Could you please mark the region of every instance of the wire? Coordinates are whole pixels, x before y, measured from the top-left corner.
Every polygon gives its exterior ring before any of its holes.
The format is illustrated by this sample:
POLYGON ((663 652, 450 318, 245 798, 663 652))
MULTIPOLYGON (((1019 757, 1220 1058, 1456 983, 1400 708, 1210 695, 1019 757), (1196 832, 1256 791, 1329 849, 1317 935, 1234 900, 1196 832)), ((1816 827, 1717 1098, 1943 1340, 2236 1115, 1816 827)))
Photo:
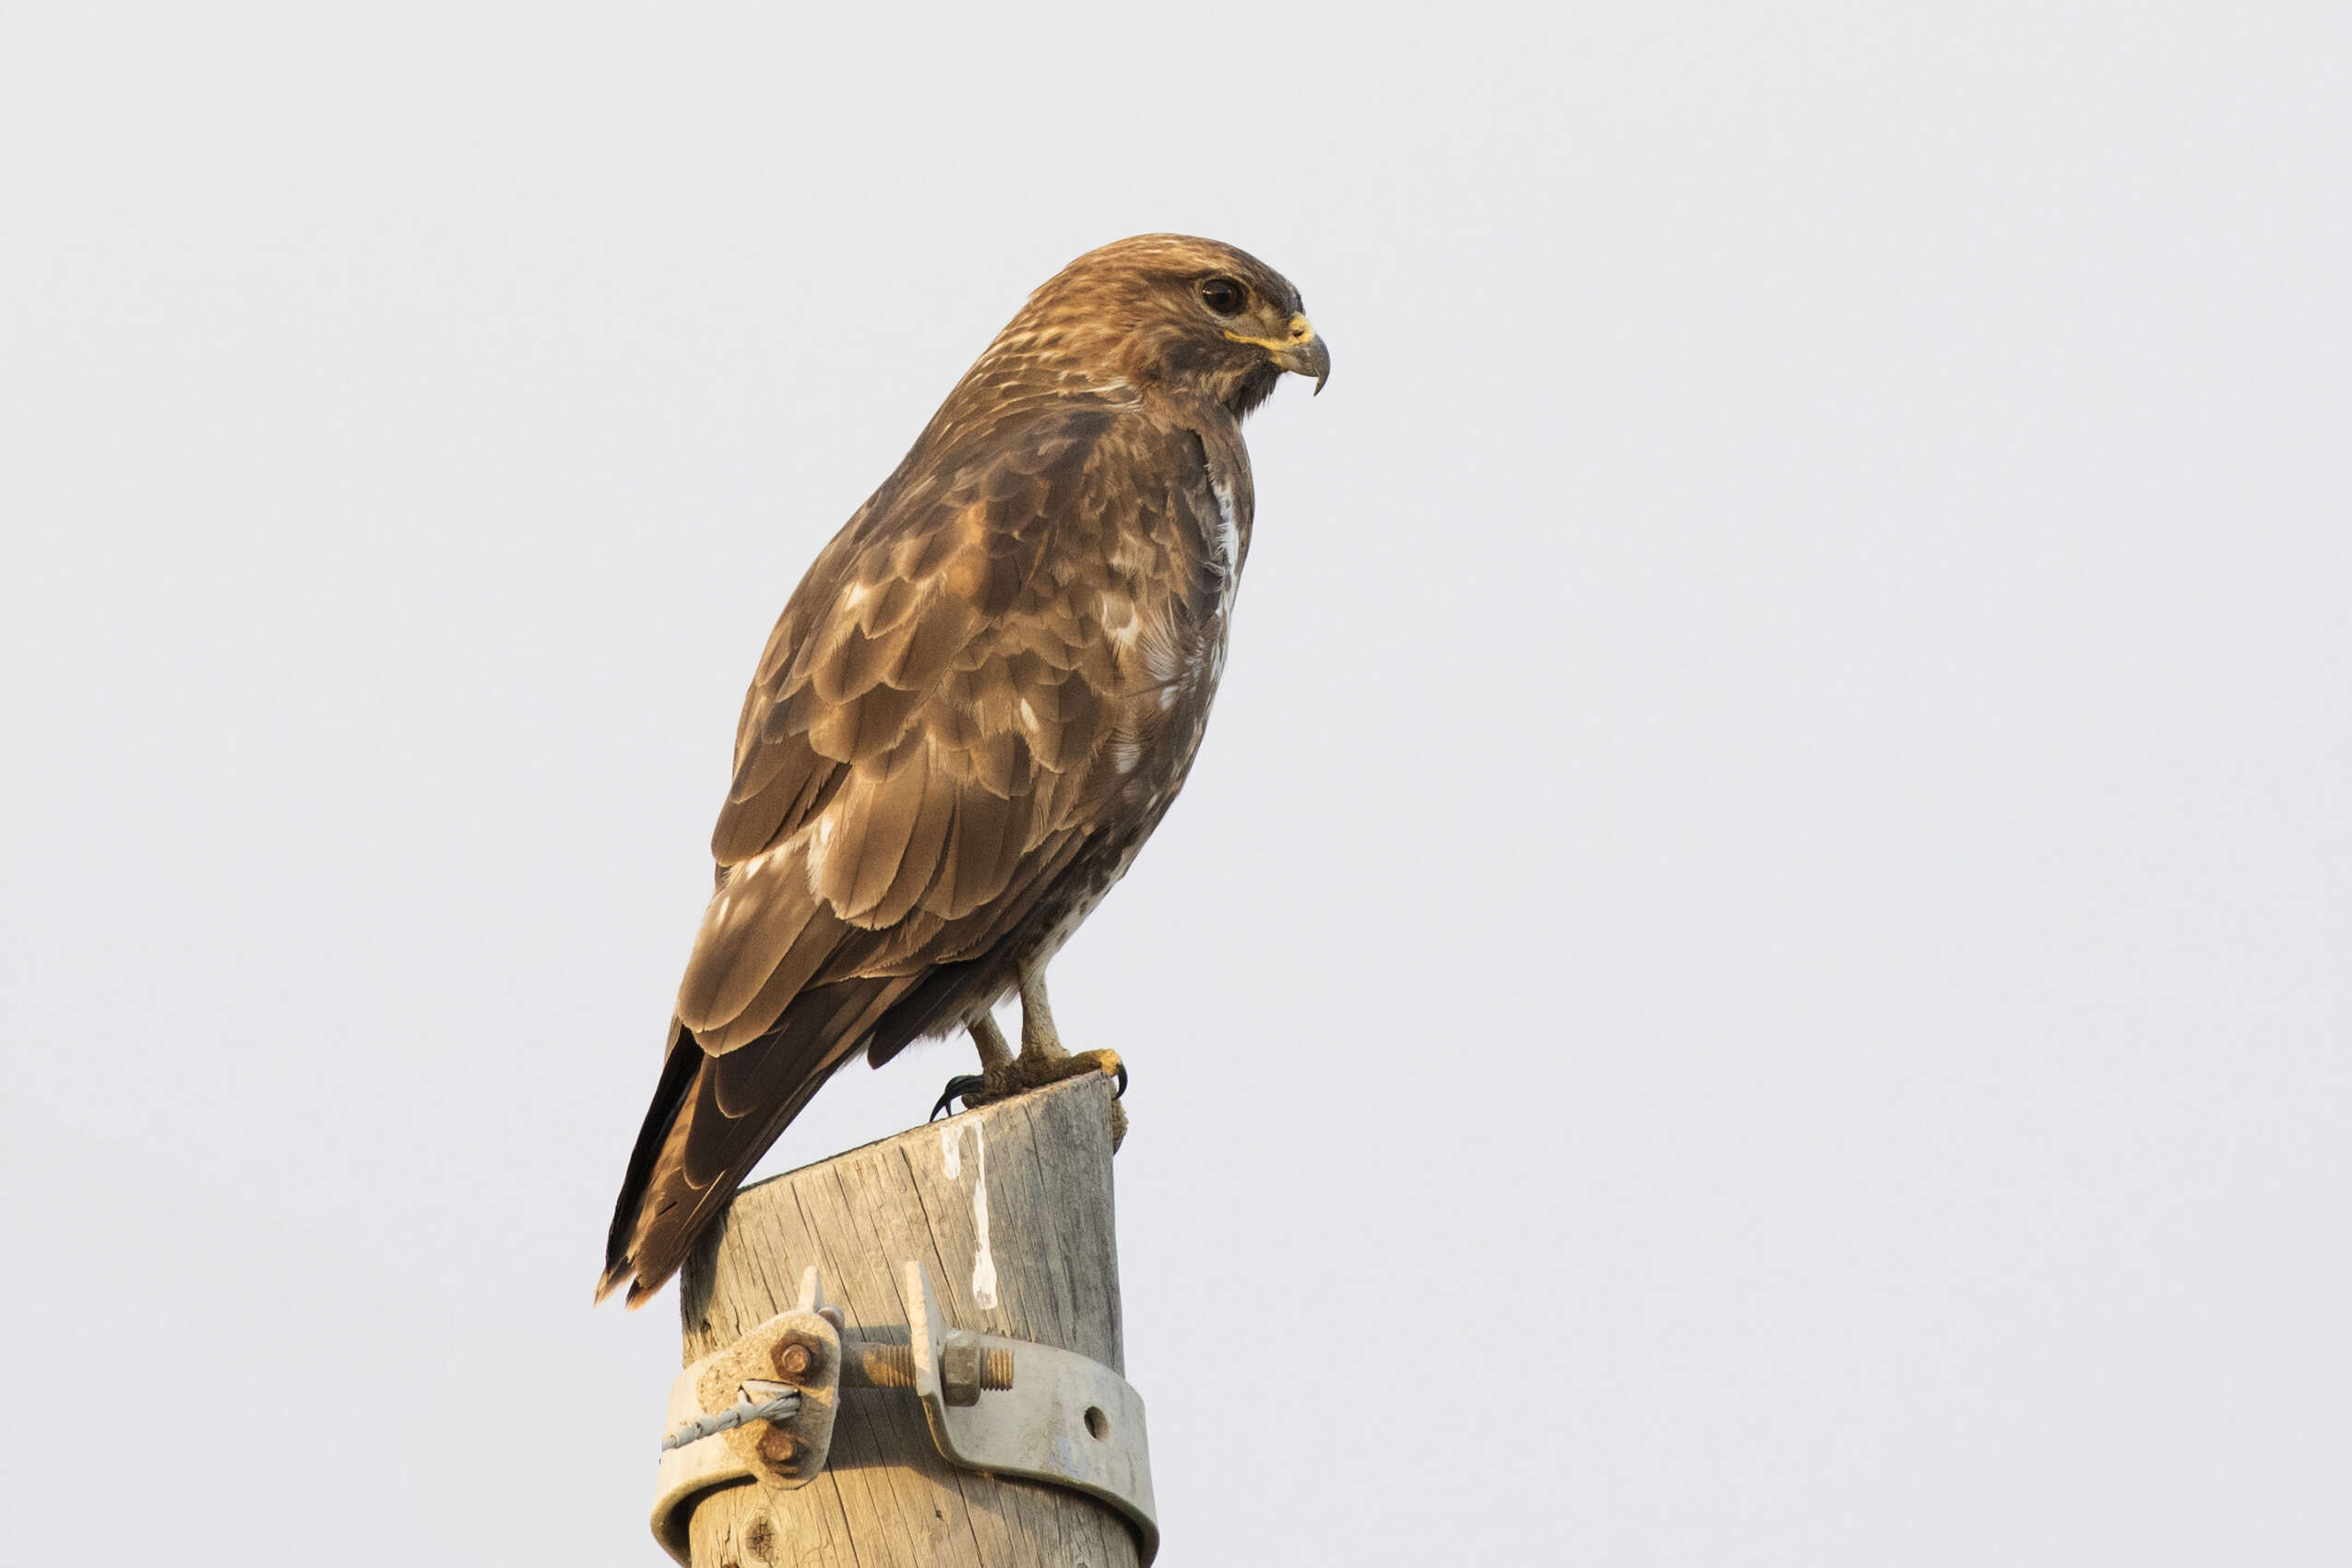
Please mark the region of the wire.
POLYGON ((702 1439, 762 1420, 788 1420, 798 1412, 802 1397, 798 1391, 791 1391, 763 1402, 754 1402, 748 1395, 727 1409, 686 1422, 665 1437, 661 1446, 665 1453, 702 1439))

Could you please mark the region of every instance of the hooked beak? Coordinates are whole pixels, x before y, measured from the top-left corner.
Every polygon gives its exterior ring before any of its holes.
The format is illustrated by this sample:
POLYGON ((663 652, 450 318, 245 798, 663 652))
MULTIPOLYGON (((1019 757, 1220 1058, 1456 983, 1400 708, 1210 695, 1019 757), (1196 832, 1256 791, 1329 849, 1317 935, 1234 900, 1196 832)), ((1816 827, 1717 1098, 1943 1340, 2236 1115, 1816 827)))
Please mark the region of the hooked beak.
POLYGON ((1303 315, 1294 315, 1289 320, 1285 338, 1252 338, 1229 332, 1225 335, 1231 340, 1265 348, 1272 360, 1282 370, 1313 378, 1318 396, 1329 377, 1330 360, 1327 347, 1303 315))

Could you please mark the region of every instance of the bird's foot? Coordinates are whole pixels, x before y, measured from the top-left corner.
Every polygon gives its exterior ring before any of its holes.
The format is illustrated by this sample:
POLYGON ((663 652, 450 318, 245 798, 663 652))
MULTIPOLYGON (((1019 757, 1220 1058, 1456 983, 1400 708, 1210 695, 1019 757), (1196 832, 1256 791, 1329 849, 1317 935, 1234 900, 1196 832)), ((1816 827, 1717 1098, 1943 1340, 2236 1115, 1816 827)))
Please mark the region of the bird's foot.
POLYGON ((1028 1052, 1009 1061, 990 1064, 982 1074, 958 1075, 950 1079, 932 1111, 932 1119, 955 1111, 957 1099, 968 1110, 989 1104, 1094 1071, 1111 1074, 1117 1081, 1117 1090, 1110 1111, 1113 1150, 1123 1142, 1127 1127, 1126 1111, 1117 1100, 1128 1088, 1129 1073, 1116 1051, 1103 1050, 1074 1053, 1048 1055, 1028 1052))
POLYGON ((1123 1096, 1129 1082, 1128 1070, 1115 1051, 1102 1050, 1044 1057, 1025 1054, 1014 1062, 1014 1070, 1026 1075, 1026 1087, 1035 1087, 1077 1076, 1089 1070, 1109 1074, 1117 1080, 1116 1096, 1123 1096))

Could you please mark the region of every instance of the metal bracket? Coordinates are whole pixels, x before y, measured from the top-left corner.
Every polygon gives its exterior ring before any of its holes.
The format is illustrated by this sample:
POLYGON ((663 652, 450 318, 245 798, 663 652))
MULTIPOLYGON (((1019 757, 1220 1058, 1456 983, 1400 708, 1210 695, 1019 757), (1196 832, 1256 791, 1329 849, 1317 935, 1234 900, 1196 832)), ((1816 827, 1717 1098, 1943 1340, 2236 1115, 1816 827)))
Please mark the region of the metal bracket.
POLYGON ((902 1278, 910 1317, 908 1346, 841 1338, 839 1312, 824 1304, 817 1269, 804 1271, 799 1306, 759 1325, 731 1347, 687 1367, 672 1385, 651 1525, 657 1539, 681 1565, 689 1564, 685 1526, 695 1499, 709 1488, 749 1478, 785 1491, 806 1485, 821 1471, 828 1453, 839 1387, 911 1387, 921 1400, 929 1431, 942 1456, 963 1468, 1050 1482, 1091 1495, 1120 1512, 1137 1536, 1140 1563, 1148 1568, 1159 1546, 1142 1397, 1119 1373, 1082 1354, 1026 1341, 947 1328, 921 1262, 908 1262, 902 1278))
POLYGON ((1157 1552, 1158 1539, 1142 1397, 1119 1373, 1084 1355, 1042 1345, 986 1335, 970 1335, 982 1353, 1002 1347, 1013 1355, 1010 1388, 960 1404, 940 1374, 955 1336, 948 1334, 921 1263, 905 1265, 905 1296, 921 1308, 910 1323, 916 1384, 935 1444, 944 1458, 967 1468, 1047 1481, 1087 1492, 1120 1511, 1137 1530, 1141 1562, 1147 1566, 1157 1552))
POLYGON ((839 1311, 824 1303, 819 1271, 813 1265, 804 1271, 798 1306, 760 1324, 732 1345, 687 1367, 671 1384, 651 1527, 661 1545, 682 1564, 690 1562, 684 1525, 692 1499, 705 1490, 748 1477, 780 1490, 797 1489, 816 1479, 829 1452, 843 1365, 839 1311))

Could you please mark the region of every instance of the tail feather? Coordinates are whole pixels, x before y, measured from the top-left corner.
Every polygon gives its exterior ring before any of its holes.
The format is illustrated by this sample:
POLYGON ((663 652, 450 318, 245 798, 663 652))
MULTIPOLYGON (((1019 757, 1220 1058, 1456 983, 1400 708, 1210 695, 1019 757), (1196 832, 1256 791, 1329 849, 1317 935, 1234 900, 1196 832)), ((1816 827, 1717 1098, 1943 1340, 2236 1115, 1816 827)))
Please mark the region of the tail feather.
POLYGON ((679 1270, 697 1236, 717 1217, 744 1178, 827 1078, 870 1035, 876 1021, 913 983, 909 978, 859 980, 813 987, 800 996, 774 1031, 717 1057, 707 1053, 688 1029, 674 1021, 662 1075, 627 1168, 608 1236, 605 1265, 595 1293, 600 1301, 626 1282, 628 1306, 639 1306, 679 1270))
POLYGON ((605 1267, 596 1289, 595 1299, 600 1303, 636 1271, 633 1245, 659 1158, 663 1151, 671 1129, 695 1084, 701 1065, 707 1059, 688 1030, 673 1017, 661 1075, 631 1154, 608 1233, 605 1267))

